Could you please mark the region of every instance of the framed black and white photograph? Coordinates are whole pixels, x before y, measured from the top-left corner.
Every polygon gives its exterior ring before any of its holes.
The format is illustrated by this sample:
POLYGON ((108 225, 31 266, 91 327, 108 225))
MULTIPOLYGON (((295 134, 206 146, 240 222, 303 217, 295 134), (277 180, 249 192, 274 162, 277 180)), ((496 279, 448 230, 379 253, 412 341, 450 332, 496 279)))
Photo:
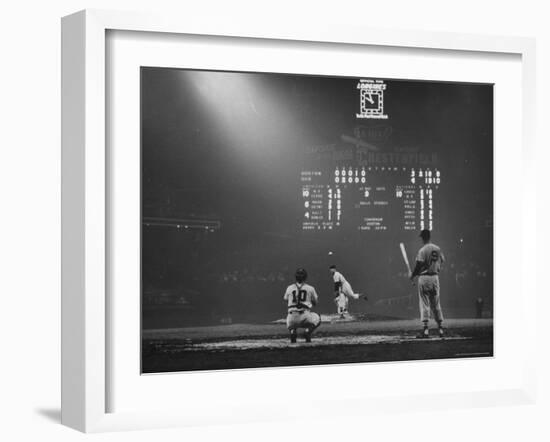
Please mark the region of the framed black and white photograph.
POLYGON ((425 81, 141 67, 142 369, 144 373, 175 371, 375 362, 493 356, 493 84, 425 81))
POLYGON ((92 10, 65 17, 62 24, 62 143, 62 424, 87 432, 258 422, 296 418, 297 408, 288 406, 289 389, 311 385, 299 406, 300 419, 451 409, 532 403, 535 389, 536 324, 529 314, 536 302, 536 284, 530 273, 536 243, 528 240, 535 226, 536 187, 531 169, 534 159, 534 41, 528 38, 356 28, 337 25, 234 21, 221 23, 199 18, 92 10))

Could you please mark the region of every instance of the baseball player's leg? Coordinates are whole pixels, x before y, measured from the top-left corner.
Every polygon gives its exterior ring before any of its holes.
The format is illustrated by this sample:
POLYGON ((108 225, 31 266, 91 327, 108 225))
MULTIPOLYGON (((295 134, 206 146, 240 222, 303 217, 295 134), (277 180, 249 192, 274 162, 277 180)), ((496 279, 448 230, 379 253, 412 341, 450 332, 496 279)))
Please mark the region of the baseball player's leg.
POLYGON ((312 313, 312 317, 313 329, 312 331, 316 330, 320 325, 321 325, 322 321, 320 314, 313 312, 312 313))
POLYGON ((341 306, 339 300, 340 298, 338 294, 334 299, 334 302, 337 308, 337 313, 340 314, 341 312, 341 306))
POLYGON ((304 317, 303 327, 312 332, 316 329, 321 325, 321 317, 318 313, 309 311, 304 313, 305 319, 304 317))
POLYGON ((421 322, 425 322, 429 321, 430 317, 430 310, 431 306, 430 304, 429 295, 419 283, 418 292, 419 298, 419 302, 420 318, 421 322))
POLYGON ((287 318, 287 329, 289 330, 290 338, 291 343, 296 343, 297 339, 297 329, 299 326, 299 317, 298 319, 299 314, 295 312, 291 313, 288 313, 287 318))
POLYGON ((345 282, 342 286, 342 292, 348 297, 356 300, 359 299, 360 295, 356 293, 354 293, 352 288, 350 284, 347 282, 345 282))
POLYGON ((433 294, 431 299, 432 303, 432 308, 433 316, 436 321, 438 325, 439 335, 442 336, 444 335, 443 324, 444 319, 440 301, 440 292, 439 281, 436 275, 433 287, 433 294))
POLYGON ((339 314, 342 318, 347 310, 348 299, 344 294, 340 292, 340 294, 335 298, 335 302, 337 306, 337 310, 339 314))
POLYGON ((430 307, 429 291, 427 288, 423 277, 422 276, 418 278, 418 292, 419 302, 420 318, 423 325, 423 329, 421 335, 418 337, 428 337, 429 335, 428 323, 430 316, 430 307))
POLYGON ((321 323, 321 319, 320 315, 314 312, 304 312, 304 318, 303 325, 306 330, 305 335, 306 342, 311 342, 311 336, 314 331, 319 327, 321 323))
POLYGON ((431 312, 435 321, 439 324, 443 321, 443 315, 440 303, 440 298, 439 294, 434 294, 430 296, 430 306, 431 312))

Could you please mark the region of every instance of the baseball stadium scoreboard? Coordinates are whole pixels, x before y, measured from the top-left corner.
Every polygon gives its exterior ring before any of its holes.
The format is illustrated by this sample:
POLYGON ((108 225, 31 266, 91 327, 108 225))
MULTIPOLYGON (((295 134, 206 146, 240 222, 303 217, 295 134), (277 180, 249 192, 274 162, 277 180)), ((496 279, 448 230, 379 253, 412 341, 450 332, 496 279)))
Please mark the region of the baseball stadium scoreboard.
POLYGON ((434 167, 363 166, 348 166, 344 165, 324 170, 302 170, 300 178, 303 209, 302 230, 308 231, 352 229, 364 232, 375 232, 409 230, 433 229, 435 216, 437 192, 441 184, 441 171, 434 167))

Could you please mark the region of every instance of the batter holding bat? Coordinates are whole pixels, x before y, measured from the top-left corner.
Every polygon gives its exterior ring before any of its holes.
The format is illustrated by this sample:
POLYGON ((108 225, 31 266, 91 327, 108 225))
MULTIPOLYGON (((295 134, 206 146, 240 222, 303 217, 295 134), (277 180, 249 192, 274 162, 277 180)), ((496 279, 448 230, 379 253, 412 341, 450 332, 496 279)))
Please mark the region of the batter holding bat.
POLYGON ((440 287, 438 275, 444 262, 444 257, 439 247, 431 242, 431 234, 430 230, 422 230, 420 234, 423 244, 417 255, 414 269, 411 273, 403 246, 401 243, 401 248, 408 268, 411 282, 418 276, 418 288, 420 315, 423 326, 422 333, 417 337, 424 338, 429 338, 429 329, 428 324, 431 314, 438 325, 438 332, 440 337, 444 337, 443 322, 443 315, 440 303, 440 287))

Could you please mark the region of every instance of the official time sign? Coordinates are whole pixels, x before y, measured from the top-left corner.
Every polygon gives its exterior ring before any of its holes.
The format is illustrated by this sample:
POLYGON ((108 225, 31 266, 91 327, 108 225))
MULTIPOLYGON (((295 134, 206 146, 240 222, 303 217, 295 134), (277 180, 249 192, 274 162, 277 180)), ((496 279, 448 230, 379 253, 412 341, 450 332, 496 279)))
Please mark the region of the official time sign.
POLYGON ((360 92, 360 113, 355 114, 357 118, 366 119, 388 119, 388 115, 384 114, 384 91, 386 88, 386 84, 380 80, 369 80, 361 79, 357 85, 357 88, 360 92))

